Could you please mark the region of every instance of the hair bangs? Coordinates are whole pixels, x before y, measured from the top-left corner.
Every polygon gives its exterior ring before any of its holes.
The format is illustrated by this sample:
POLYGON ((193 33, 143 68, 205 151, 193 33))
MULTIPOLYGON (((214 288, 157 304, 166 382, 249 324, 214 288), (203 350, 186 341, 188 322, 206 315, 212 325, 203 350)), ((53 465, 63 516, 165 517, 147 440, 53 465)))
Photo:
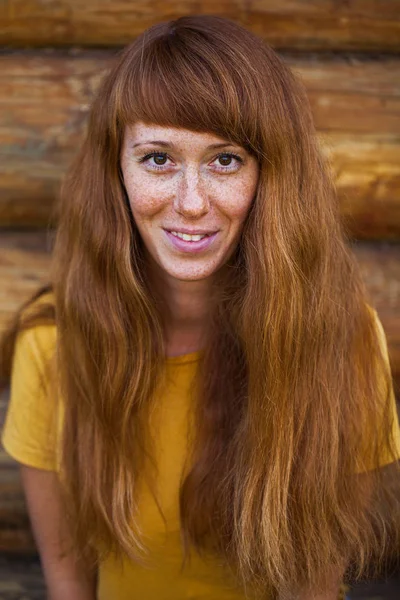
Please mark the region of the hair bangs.
POLYGON ((254 126, 258 121, 256 107, 251 99, 255 92, 249 93, 252 83, 233 71, 227 64, 227 57, 221 56, 211 42, 205 46, 204 41, 193 48, 193 40, 173 39, 173 33, 151 41, 150 45, 143 50, 141 60, 134 62, 126 73, 119 96, 120 100, 117 107, 117 118, 122 128, 139 121, 159 125, 212 133, 255 152, 259 144, 254 126))

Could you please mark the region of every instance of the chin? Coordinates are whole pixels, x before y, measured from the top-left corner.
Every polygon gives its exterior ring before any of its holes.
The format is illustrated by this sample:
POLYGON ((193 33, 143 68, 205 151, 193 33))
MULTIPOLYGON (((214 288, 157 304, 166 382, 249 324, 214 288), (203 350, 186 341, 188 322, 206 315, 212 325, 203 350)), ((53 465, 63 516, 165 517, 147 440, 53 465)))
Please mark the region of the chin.
POLYGON ((218 271, 218 267, 210 269, 205 268, 203 269, 193 266, 192 268, 188 267, 184 269, 174 269, 168 268, 164 269, 167 274, 171 277, 178 280, 183 281, 199 281, 207 279, 212 276, 218 271))
POLYGON ((177 273, 170 273, 170 276, 177 280, 182 281, 200 281, 205 280, 212 276, 214 272, 210 273, 189 274, 177 273))

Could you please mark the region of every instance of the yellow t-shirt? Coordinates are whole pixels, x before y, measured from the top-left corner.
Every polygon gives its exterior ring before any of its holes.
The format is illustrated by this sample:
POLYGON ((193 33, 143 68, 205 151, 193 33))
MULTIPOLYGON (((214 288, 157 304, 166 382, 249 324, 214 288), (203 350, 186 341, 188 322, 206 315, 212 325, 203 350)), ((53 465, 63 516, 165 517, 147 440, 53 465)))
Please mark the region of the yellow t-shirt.
MULTIPOLYGON (((181 572, 182 553, 179 531, 178 494, 180 476, 186 453, 187 415, 192 403, 191 390, 199 356, 196 352, 178 357, 166 359, 165 378, 161 381, 157 397, 156 409, 152 415, 151 426, 157 434, 155 451, 159 469, 158 487, 160 500, 166 520, 167 530, 152 496, 145 486, 139 499, 140 525, 151 553, 151 566, 146 568, 125 561, 121 569, 112 556, 99 565, 98 600, 169 600, 195 599, 200 600, 245 600, 244 590, 235 588, 235 582, 225 568, 215 558, 203 559, 193 552, 191 563, 181 572)), ((14 356, 9 407, 2 435, 2 442, 6 451, 20 463, 47 470, 59 471, 59 457, 57 449, 57 439, 62 423, 62 413, 57 413, 46 390, 46 378, 45 365, 54 351, 56 340, 56 329, 54 325, 40 325, 19 334, 14 356)), ((394 434, 400 458, 400 428, 396 417, 394 434)), ((391 461, 382 456, 382 465, 391 461)), ((380 332, 386 345, 383 329, 380 325, 380 332)), ((393 410, 397 411, 393 393, 393 410)))
MULTIPOLYGON (((193 552, 190 564, 180 573, 183 555, 179 531, 178 494, 180 475, 185 459, 188 421, 187 412, 191 407, 192 382, 199 357, 198 352, 166 359, 165 374, 160 383, 156 407, 151 416, 151 428, 155 433, 155 451, 159 472, 158 488, 159 498, 167 524, 167 530, 151 493, 144 483, 139 501, 140 524, 151 555, 150 567, 139 567, 126 559, 121 568, 112 555, 99 565, 97 600, 173 600, 194 599, 245 600, 244 592, 238 588, 230 573, 215 558, 203 559, 193 552)), ((60 466, 57 439, 62 422, 62 412, 57 412, 46 392, 46 375, 44 366, 54 351, 56 340, 56 327, 51 325, 40 325, 19 334, 14 355, 10 400, 1 440, 7 453, 21 463, 42 469, 59 471, 60 466)))

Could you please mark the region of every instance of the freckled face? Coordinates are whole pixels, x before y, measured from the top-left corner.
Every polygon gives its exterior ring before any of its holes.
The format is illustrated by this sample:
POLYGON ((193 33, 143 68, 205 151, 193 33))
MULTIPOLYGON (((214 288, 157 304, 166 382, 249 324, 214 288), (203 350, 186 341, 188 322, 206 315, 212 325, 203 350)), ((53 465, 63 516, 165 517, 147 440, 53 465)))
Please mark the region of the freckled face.
POLYGON ((244 223, 256 191, 258 176, 258 164, 255 158, 240 146, 233 145, 212 133, 199 133, 184 129, 149 125, 140 122, 126 129, 121 156, 121 167, 125 185, 133 215, 140 234, 149 255, 167 275, 178 280, 193 281, 210 277, 228 260, 237 245, 244 223))

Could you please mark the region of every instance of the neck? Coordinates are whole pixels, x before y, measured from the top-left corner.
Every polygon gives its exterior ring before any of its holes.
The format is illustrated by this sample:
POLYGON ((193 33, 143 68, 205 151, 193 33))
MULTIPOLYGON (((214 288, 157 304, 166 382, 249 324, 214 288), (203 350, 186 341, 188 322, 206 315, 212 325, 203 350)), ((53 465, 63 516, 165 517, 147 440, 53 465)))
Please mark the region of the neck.
POLYGON ((150 284, 153 291, 158 300, 165 329, 165 339, 167 355, 172 356, 197 351, 203 346, 205 333, 212 308, 212 285, 211 278, 197 281, 182 281, 173 278, 156 267, 150 272, 150 284))

